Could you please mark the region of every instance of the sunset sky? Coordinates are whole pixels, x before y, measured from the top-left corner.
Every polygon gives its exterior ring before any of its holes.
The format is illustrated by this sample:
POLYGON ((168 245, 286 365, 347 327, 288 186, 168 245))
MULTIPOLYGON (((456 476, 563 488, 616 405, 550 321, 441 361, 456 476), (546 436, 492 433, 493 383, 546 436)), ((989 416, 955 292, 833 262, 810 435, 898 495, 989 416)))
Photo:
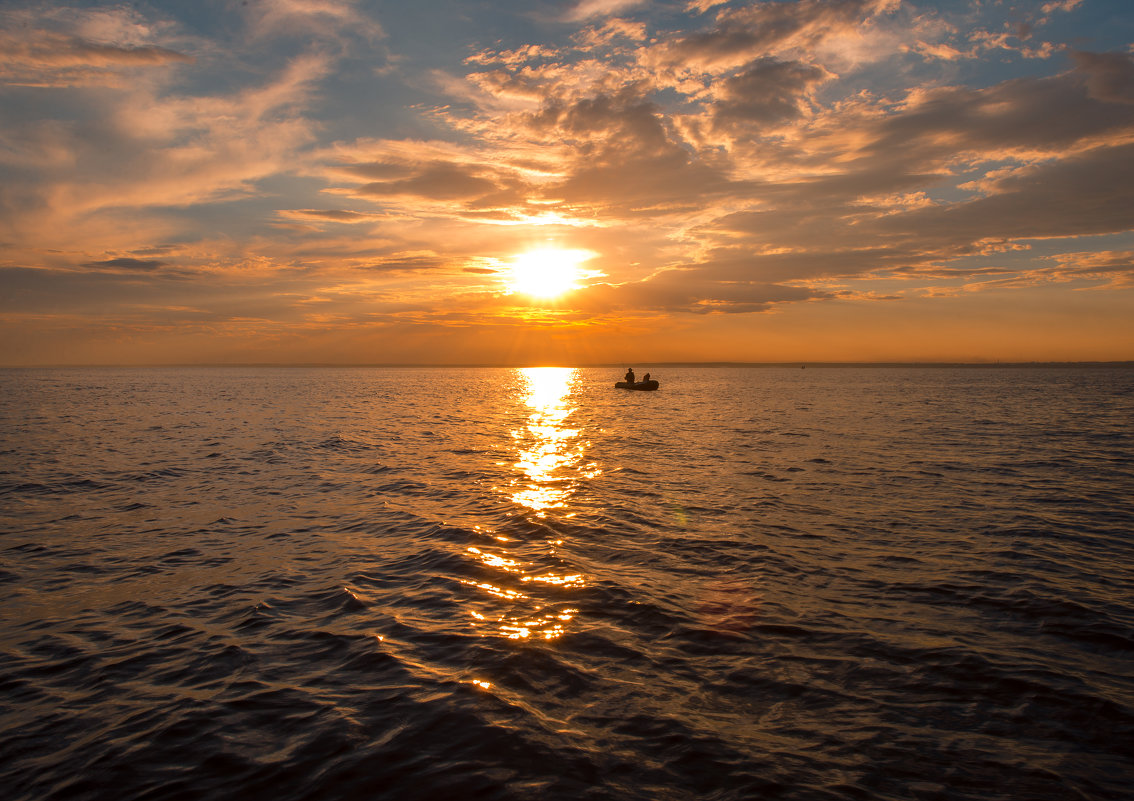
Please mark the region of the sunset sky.
POLYGON ((17 1, 0 5, 0 356, 1 364, 306 363, 644 363, 660 361, 977 361, 1134 359, 1134 6, 1129 0, 653 0, 229 0, 69 4, 17 1), (540 297, 531 272, 554 274, 563 282, 540 297))

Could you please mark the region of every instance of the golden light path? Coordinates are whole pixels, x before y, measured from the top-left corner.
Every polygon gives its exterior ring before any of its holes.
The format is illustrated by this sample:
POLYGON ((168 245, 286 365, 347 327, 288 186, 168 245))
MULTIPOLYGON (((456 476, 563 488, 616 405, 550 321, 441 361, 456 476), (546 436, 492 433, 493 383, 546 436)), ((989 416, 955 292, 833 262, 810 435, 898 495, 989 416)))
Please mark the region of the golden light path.
POLYGON ((514 502, 534 510, 542 516, 550 509, 564 506, 579 475, 578 468, 584 457, 582 446, 578 441, 579 430, 567 427, 567 421, 575 409, 569 402, 571 386, 576 376, 576 371, 568 368, 528 368, 522 371, 530 389, 526 401, 531 410, 525 430, 514 431, 512 435, 519 446, 519 457, 515 465, 521 475, 514 482, 517 487, 511 496, 514 502))
MULTIPOLYGON (((598 467, 585 462, 585 442, 580 440, 579 431, 568 426, 568 421, 576 408, 571 401, 571 391, 579 377, 576 370, 568 368, 528 368, 517 371, 526 392, 524 400, 530 411, 524 427, 511 433, 517 453, 512 484, 507 490, 511 501, 543 518, 556 511, 569 518, 573 514, 565 511, 580 479, 597 475, 598 467)), ((467 552, 492 570, 518 578, 531 592, 505 588, 494 582, 465 581, 507 607, 503 612, 493 612, 485 605, 470 611, 477 628, 488 627, 498 635, 517 640, 532 639, 553 640, 565 634, 564 625, 576 615, 578 610, 562 606, 562 602, 540 602, 541 588, 573 589, 585 586, 584 575, 527 564, 505 552, 491 552, 482 547, 469 546, 467 552)), ((547 540, 548 554, 553 557, 562 540, 547 540)), ((497 536, 498 542, 507 543, 510 538, 497 536)))

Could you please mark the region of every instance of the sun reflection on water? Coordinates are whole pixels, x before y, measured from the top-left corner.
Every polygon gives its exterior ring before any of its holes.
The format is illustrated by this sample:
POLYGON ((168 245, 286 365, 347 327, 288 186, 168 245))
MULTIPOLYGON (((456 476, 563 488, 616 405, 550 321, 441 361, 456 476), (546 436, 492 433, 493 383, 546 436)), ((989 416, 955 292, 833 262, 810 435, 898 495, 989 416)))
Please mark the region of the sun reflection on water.
MULTIPOLYGON (((522 538, 518 540, 486 531, 497 543, 467 546, 466 553, 491 574, 480 580, 461 580, 484 594, 467 609, 475 629, 517 641, 555 640, 562 636, 580 610, 568 607, 562 593, 586 587, 586 576, 565 567, 558 554, 564 541, 556 535, 539 542, 522 538)), ((545 520, 552 513, 570 518, 570 500, 581 480, 598 474, 598 469, 585 460, 586 443, 568 421, 577 408, 572 402, 572 389, 579 376, 576 370, 567 368, 529 368, 518 371, 528 412, 522 426, 511 432, 515 453, 514 461, 503 463, 512 467, 510 484, 502 489, 512 502, 545 520)))
POLYGON ((578 430, 568 427, 567 420, 576 409, 570 402, 571 389, 577 377, 577 371, 569 368, 526 368, 520 372, 528 384, 527 404, 531 411, 524 429, 511 432, 520 450, 515 466, 521 476, 514 481, 513 501, 534 511, 542 518, 549 510, 565 507, 579 477, 588 473, 582 464, 584 456, 578 430))

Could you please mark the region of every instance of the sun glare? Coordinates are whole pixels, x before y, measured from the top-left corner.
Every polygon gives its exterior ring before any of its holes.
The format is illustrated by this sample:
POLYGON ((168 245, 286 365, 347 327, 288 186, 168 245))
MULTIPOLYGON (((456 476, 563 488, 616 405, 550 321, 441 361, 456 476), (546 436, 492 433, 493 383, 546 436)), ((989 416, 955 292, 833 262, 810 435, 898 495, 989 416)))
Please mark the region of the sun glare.
POLYGON ((508 283, 511 291, 546 299, 553 298, 579 288, 579 283, 588 273, 580 268, 581 264, 596 254, 586 250, 544 249, 527 252, 516 257, 513 263, 508 283))

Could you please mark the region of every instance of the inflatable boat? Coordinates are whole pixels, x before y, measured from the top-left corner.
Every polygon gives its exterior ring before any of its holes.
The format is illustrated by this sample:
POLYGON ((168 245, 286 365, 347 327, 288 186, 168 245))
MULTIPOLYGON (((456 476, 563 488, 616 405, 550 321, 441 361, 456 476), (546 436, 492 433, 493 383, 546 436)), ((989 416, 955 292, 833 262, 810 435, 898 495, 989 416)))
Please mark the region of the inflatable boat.
POLYGON ((624 389, 646 391, 658 390, 660 383, 656 380, 650 380, 648 381, 642 381, 633 383, 624 381, 616 382, 615 387, 624 389))

